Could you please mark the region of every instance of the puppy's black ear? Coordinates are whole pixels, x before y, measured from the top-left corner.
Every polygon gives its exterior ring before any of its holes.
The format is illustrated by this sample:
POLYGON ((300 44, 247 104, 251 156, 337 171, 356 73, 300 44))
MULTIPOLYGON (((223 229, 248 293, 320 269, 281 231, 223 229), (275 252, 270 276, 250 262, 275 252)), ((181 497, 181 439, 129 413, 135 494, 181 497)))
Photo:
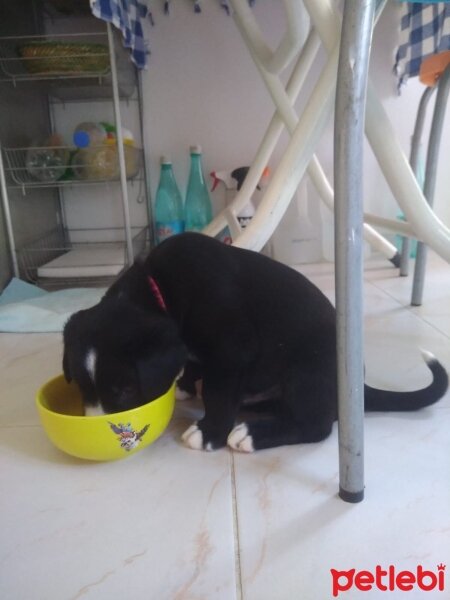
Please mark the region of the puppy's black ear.
POLYGON ((155 353, 144 356, 137 361, 137 369, 142 393, 149 401, 160 396, 166 392, 172 384, 177 376, 181 371, 187 359, 187 352, 185 347, 180 341, 169 346, 161 348, 155 353))
POLYGON ((158 397, 167 391, 184 366, 187 359, 187 350, 179 335, 177 327, 170 319, 164 317, 141 323, 140 331, 141 335, 141 343, 138 342, 137 336, 133 337, 134 345, 135 361, 142 394, 149 400, 158 397))
POLYGON ((63 369, 64 377, 69 384, 72 380, 72 376, 70 370, 69 364, 68 355, 66 350, 64 350, 62 365, 63 365, 63 369))
POLYGON ((73 324, 76 319, 78 313, 74 313, 65 324, 63 330, 63 357, 62 364, 64 376, 68 384, 72 381, 72 375, 70 367, 69 355, 68 348, 73 348, 73 324))

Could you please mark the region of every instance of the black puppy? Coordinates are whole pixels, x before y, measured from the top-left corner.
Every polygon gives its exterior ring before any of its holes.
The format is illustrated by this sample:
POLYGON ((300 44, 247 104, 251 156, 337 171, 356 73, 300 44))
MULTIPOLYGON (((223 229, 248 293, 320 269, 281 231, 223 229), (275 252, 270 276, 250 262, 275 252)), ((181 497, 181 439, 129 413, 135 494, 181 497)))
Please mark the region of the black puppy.
MULTIPOLYGON (((73 378, 81 388, 87 412, 115 412, 141 405, 167 390, 189 357, 199 363, 203 379, 202 392, 205 409, 205 417, 186 431, 182 438, 191 448, 216 449, 228 443, 234 449, 248 451, 280 445, 320 441, 328 436, 337 417, 335 310, 326 297, 306 278, 294 270, 257 253, 228 246, 202 234, 186 233, 171 238, 153 250, 144 263, 137 262, 115 282, 98 305, 73 315, 64 329, 64 370, 67 380, 73 378), (236 416, 245 396, 273 391, 273 401, 265 402, 270 410, 264 416, 258 415, 235 427, 236 416)), ((435 402, 447 391, 448 379, 445 369, 430 353, 423 355, 434 379, 427 388, 411 392, 388 392, 365 386, 365 410, 401 411, 415 410, 435 402)))

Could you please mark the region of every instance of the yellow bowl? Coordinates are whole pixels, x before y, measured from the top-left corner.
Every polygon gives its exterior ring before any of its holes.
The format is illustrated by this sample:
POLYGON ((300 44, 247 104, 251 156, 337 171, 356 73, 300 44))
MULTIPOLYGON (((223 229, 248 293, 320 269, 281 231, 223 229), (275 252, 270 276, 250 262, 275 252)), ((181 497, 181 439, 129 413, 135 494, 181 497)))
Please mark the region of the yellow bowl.
POLYGON ((40 388, 35 399, 42 424, 49 438, 56 447, 69 454, 79 458, 97 461, 115 460, 128 456, 149 445, 161 435, 167 426, 173 413, 175 398, 175 384, 164 395, 144 405, 130 410, 112 414, 97 416, 84 416, 82 400, 78 387, 74 383, 68 384, 62 374, 50 380, 40 388))

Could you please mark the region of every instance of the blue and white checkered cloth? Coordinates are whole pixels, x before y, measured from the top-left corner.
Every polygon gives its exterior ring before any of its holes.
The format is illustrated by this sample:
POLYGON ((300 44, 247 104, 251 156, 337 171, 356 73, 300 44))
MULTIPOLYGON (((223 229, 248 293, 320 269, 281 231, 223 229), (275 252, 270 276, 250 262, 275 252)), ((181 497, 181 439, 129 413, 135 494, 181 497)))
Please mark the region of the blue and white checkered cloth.
POLYGON ((141 69, 146 67, 148 51, 146 42, 144 36, 142 20, 147 17, 148 11, 146 6, 138 0, 90 0, 92 14, 98 18, 111 23, 122 32, 125 47, 131 49, 131 58, 136 67, 141 69))
MULTIPOLYGON (((150 53, 147 42, 144 36, 144 19, 148 18, 151 25, 154 25, 153 15, 142 1, 138 0, 90 0, 91 11, 94 16, 98 18, 111 23, 122 32, 125 47, 130 48, 132 60, 136 66, 141 69, 146 68, 148 54, 150 53)), ((161 7, 164 13, 168 15, 170 11, 171 0, 161 0, 161 7)), ((220 5, 229 16, 232 9, 230 9, 229 0, 218 0, 220 5)), ((194 10, 197 14, 201 12, 201 0, 192 0, 194 10)), ((255 0, 248 0, 250 6, 254 6, 255 0)))
POLYGON ((422 61, 431 55, 450 50, 450 6, 449 2, 427 3, 414 3, 404 2, 401 8, 400 42, 395 61, 395 72, 398 77, 399 90, 409 77, 418 76, 422 61))
MULTIPOLYGON (((229 0, 218 0, 221 8, 223 8, 227 15, 231 15, 231 9, 230 5, 229 0)), ((193 2, 194 12, 197 13, 202 13, 202 4, 201 0, 190 0, 193 2)), ((171 0, 164 0, 164 11, 166 15, 170 13, 171 0)), ((252 6, 255 4, 255 0, 248 0, 249 5, 252 6)))

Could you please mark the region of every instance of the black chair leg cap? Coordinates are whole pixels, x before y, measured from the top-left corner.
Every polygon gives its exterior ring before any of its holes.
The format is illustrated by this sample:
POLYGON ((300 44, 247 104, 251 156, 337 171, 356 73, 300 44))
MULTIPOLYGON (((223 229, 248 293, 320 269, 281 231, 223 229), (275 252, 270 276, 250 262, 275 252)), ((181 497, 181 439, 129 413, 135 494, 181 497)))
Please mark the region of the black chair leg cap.
POLYGON ((364 489, 358 492, 350 492, 346 490, 345 490, 341 487, 339 487, 339 496, 343 501, 351 503, 357 503, 361 502, 364 498, 364 489))

